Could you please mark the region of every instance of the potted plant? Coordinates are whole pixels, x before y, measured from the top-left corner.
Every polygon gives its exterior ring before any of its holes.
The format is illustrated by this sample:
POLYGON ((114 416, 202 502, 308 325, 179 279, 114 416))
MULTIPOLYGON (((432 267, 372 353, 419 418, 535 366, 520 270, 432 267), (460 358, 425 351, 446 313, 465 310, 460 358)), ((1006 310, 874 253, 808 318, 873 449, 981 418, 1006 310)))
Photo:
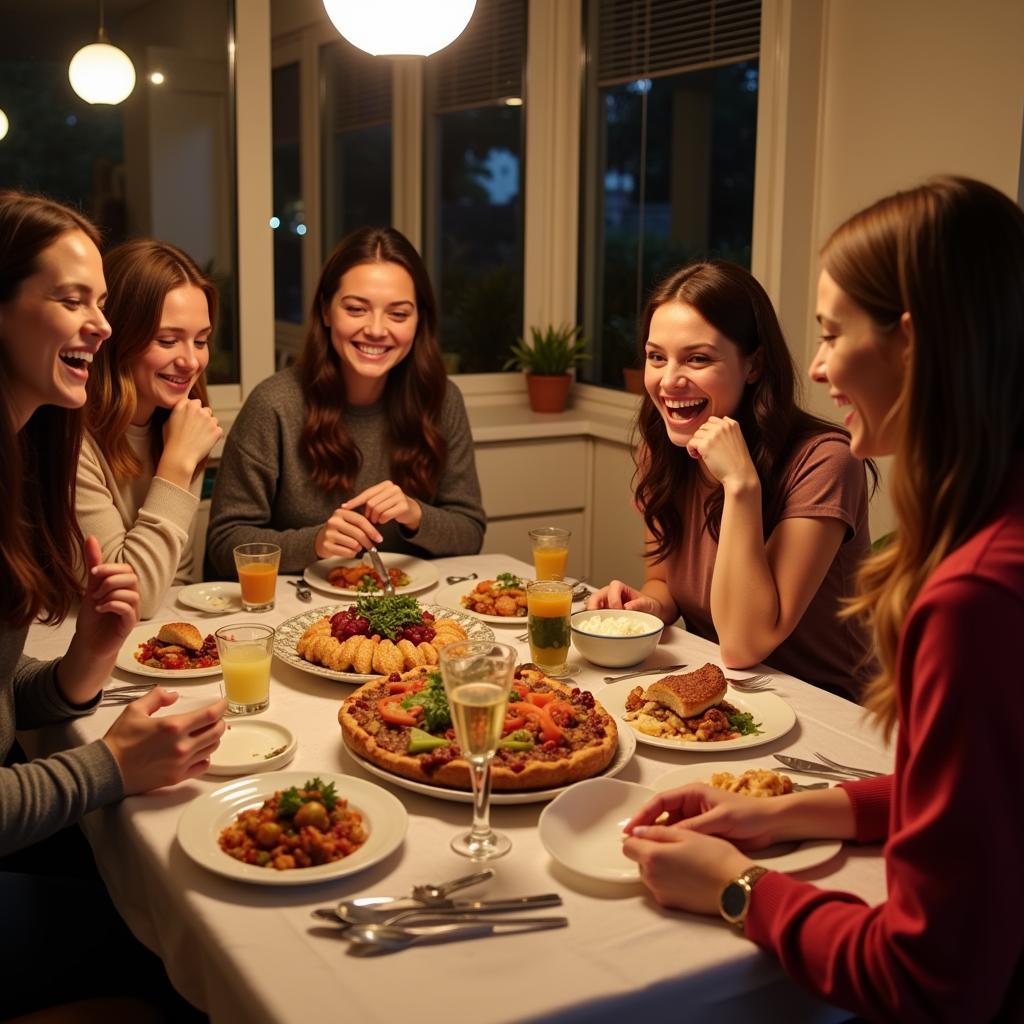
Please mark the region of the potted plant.
POLYGON ((543 331, 536 327, 531 327, 532 345, 527 346, 521 338, 510 348, 511 356, 505 365, 504 369, 517 369, 525 372, 531 409, 537 412, 560 412, 564 409, 572 382, 571 369, 588 359, 587 342, 582 333, 582 328, 565 323, 557 327, 550 325, 543 331))

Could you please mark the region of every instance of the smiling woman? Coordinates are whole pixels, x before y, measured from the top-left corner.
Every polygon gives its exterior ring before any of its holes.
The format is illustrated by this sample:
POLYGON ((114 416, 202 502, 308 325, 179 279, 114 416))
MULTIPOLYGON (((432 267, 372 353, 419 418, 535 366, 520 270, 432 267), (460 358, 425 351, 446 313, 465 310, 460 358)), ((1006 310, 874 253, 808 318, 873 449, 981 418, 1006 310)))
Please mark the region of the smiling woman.
POLYGON ((103 261, 110 292, 105 309, 115 333, 95 359, 86 410, 87 432, 78 469, 76 509, 81 529, 98 537, 105 557, 128 562, 140 578, 141 618, 151 617, 171 583, 190 583, 192 572, 192 533, 206 457, 223 433, 208 405, 204 374, 210 358, 209 340, 216 321, 218 291, 186 253, 166 243, 139 239, 113 249, 103 261))

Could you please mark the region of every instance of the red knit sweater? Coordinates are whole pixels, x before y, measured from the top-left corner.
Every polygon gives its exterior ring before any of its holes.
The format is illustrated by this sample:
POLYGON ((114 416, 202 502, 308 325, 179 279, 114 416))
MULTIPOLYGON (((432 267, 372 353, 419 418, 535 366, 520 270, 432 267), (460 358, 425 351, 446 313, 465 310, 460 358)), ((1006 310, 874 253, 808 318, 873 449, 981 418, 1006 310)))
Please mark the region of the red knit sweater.
POLYGON ((1024 553, 1024 464, 1019 459, 1005 498, 994 520, 941 563, 922 589, 907 616, 899 646, 897 673, 899 728, 894 776, 844 786, 854 806, 858 841, 885 841, 888 900, 873 908, 851 894, 824 890, 772 871, 756 885, 746 935, 778 956, 787 973, 823 998, 874 1021, 927 1022, 1024 1021, 1024 553))

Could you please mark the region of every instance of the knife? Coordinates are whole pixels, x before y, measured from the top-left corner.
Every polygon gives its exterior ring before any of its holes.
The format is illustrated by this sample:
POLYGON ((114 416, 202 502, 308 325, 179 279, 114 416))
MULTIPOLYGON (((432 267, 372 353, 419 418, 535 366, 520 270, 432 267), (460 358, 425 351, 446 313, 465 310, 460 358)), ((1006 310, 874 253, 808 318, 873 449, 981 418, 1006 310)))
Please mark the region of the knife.
POLYGON ((376 546, 370 546, 366 551, 370 559, 372 567, 380 577, 382 581, 382 589, 385 594, 394 595, 395 589, 390 577, 387 569, 376 546))
POLYGON ((775 759, 792 770, 806 774, 824 778, 828 778, 838 781, 854 781, 862 777, 847 773, 840 772, 826 765, 811 761, 784 755, 774 754, 775 759))

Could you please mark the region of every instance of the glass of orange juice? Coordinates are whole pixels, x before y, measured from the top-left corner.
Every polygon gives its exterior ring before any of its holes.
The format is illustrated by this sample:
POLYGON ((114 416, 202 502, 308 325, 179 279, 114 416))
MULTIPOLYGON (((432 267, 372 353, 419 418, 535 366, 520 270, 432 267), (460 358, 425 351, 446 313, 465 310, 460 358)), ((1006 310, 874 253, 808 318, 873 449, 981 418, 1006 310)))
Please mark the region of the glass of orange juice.
POLYGON ((229 713, 243 715, 261 712, 269 706, 269 688, 272 656, 275 631, 271 627, 260 624, 244 624, 220 627, 215 633, 229 713))
POLYGON ((572 585, 562 580, 536 580, 527 585, 527 629, 532 661, 548 675, 554 676, 567 674, 567 659, 571 635, 570 623, 572 599, 572 585))
POLYGON ((245 610, 251 612, 266 611, 274 608, 276 587, 281 551, 280 546, 270 543, 249 543, 234 547, 233 552, 241 591, 242 603, 245 610))
POLYGON ((540 580, 560 579, 565 576, 568 548, 571 531, 554 526, 529 530, 536 576, 540 580))

